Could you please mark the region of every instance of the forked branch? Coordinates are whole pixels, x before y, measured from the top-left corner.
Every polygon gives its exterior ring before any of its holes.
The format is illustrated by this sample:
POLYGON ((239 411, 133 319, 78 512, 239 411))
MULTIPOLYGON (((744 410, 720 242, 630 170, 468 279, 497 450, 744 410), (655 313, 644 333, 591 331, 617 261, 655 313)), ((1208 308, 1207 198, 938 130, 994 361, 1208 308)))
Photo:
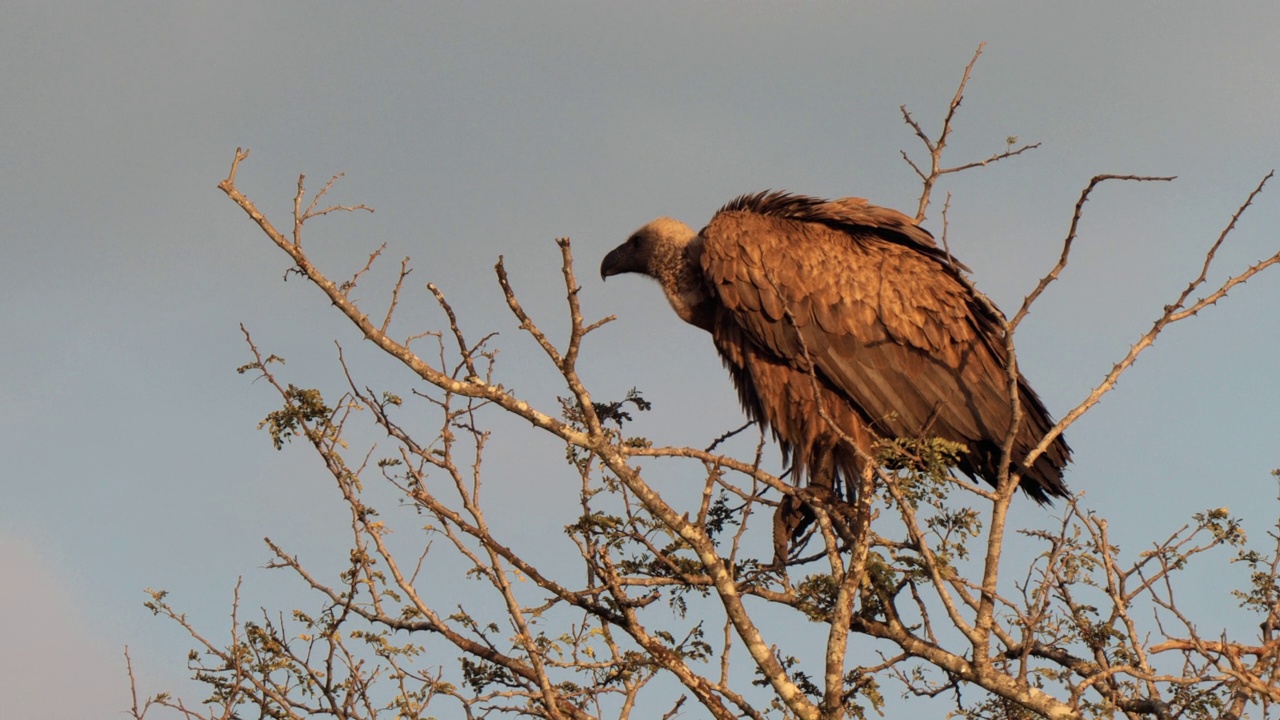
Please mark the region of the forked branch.
POLYGON ((943 168, 942 156, 950 136, 956 114, 963 100, 964 91, 974 67, 985 46, 983 41, 978 47, 964 71, 956 92, 947 109, 941 129, 936 140, 932 139, 912 116, 904 104, 899 108, 907 125, 911 128, 930 154, 927 172, 912 160, 905 150, 900 151, 901 156, 922 181, 922 188, 915 220, 917 224, 924 221, 934 187, 939 179, 944 175, 987 166, 1004 159, 1016 156, 1039 147, 1040 143, 1024 144, 1015 148, 1019 138, 1009 136, 1006 150, 995 153, 985 159, 943 168))

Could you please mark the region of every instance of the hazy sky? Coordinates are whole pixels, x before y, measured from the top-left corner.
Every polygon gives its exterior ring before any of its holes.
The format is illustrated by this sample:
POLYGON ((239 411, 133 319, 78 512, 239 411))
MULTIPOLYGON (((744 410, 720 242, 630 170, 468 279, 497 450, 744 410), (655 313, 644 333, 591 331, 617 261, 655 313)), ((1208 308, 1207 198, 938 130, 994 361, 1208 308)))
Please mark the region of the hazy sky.
MULTIPOLYGON (((266 534, 308 558, 343 557, 346 537, 336 494, 304 447, 276 453, 255 425, 275 404, 266 388, 233 371, 248 360, 239 323, 267 350, 287 357, 290 381, 336 388, 335 339, 376 377, 408 386, 410 380, 367 350, 312 287, 280 280, 288 263, 217 188, 238 145, 253 149, 238 183, 277 222, 287 217, 298 172, 314 184, 345 171, 334 200, 375 206, 377 213, 317 224, 307 242, 336 277, 351 273, 383 241, 392 264, 411 254, 415 292, 434 280, 475 333, 499 330, 501 381, 548 406, 559 388, 500 302, 491 268, 501 253, 528 307, 563 335, 556 236, 573 238, 588 315, 620 315, 585 348, 584 374, 602 398, 639 385, 656 405, 639 427, 662 442, 702 445, 741 417, 710 342, 674 318, 654 285, 625 277, 604 287, 594 275, 601 255, 652 216, 671 215, 697 226, 734 195, 773 187, 913 209, 918 186, 898 151, 920 152, 897 108, 904 103, 932 131, 979 41, 989 43, 974 73, 949 154, 956 164, 989 156, 1012 134, 1043 147, 1021 158, 951 179, 950 245, 996 302, 1013 307, 1056 258, 1079 191, 1096 172, 1178 175, 1174 184, 1107 184, 1089 205, 1070 267, 1022 328, 1019 345, 1022 368, 1057 415, 1081 400, 1199 268, 1202 254, 1249 191, 1280 159, 1280 4, 1250 3, 465 3, 103 3, 0 0, 0 458, 0 638, 0 692, 7 717, 117 717, 128 701, 121 649, 129 644, 145 691, 182 687, 187 638, 143 609, 144 587, 164 587, 201 627, 224 635, 233 585, 243 574, 247 607, 287 608, 305 598, 294 579, 264 570, 266 534)), ((1225 505, 1246 517, 1256 538, 1278 514, 1269 470, 1280 465, 1277 438, 1280 272, 1258 278, 1194 321, 1171 329, 1104 402, 1068 433, 1077 459, 1066 480, 1106 517, 1126 551, 1177 527, 1197 510, 1225 505)), ((555 504, 574 490, 546 439, 521 429, 490 468, 496 514, 543 508, 512 536, 556 536, 574 510, 555 504)), ((1269 189, 1220 253, 1217 280, 1280 248, 1280 188, 1269 189)), ((1220 586, 1195 598, 1207 609, 1235 608, 1220 586)), ((937 204, 926 226, 941 229, 937 204)))

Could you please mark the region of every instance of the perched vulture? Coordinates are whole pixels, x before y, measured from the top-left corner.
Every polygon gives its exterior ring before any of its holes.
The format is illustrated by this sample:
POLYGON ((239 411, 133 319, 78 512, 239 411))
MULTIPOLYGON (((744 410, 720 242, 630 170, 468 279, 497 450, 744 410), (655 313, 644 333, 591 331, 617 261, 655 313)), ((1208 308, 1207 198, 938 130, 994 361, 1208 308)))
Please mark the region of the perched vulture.
MULTIPOLYGON (((700 233, 671 218, 659 218, 640 228, 602 260, 601 278, 633 271, 657 279, 676 313, 687 322, 710 332, 748 416, 771 427, 796 478, 806 474, 811 484, 833 489, 853 486, 863 465, 858 452, 843 439, 850 438, 868 455, 877 439, 936 437, 966 445, 957 467, 971 477, 997 483, 1002 444, 1011 420, 1005 343, 1000 321, 960 279, 960 269, 910 217, 854 197, 830 201, 777 191, 739 197, 720 209, 700 233), (820 416, 819 402, 837 427, 833 428, 820 416)), ((1021 376, 1018 385, 1023 416, 1012 448, 1012 461, 1022 472, 1021 488, 1041 504, 1068 494, 1061 475, 1071 450, 1060 436, 1027 468, 1024 459, 1054 423, 1038 396, 1021 376)), ((794 536, 807 521, 784 518, 782 533, 794 536)))

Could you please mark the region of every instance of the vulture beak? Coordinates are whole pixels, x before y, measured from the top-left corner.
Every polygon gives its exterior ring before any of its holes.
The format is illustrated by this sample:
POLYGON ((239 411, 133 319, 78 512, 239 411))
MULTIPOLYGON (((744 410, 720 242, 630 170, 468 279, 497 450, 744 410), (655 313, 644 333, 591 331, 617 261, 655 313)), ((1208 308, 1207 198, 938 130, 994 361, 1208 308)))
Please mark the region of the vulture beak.
POLYGON ((619 274, 627 271, 625 266, 626 254, 624 251, 624 246, 619 246, 608 253, 602 261, 600 268, 600 273, 602 281, 607 280, 607 277, 619 274))

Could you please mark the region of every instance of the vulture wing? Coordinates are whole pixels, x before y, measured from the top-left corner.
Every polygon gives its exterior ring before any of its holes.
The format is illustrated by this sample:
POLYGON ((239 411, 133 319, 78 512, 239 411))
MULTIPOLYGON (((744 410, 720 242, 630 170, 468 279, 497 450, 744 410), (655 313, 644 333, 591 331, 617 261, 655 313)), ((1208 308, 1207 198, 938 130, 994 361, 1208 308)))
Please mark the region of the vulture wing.
MULTIPOLYGON (((811 383, 811 367, 823 386, 822 396, 840 398, 853 407, 862 423, 880 437, 938 437, 967 444, 969 451, 960 461, 960 470, 995 483, 1001 448, 1011 417, 1007 393, 1007 366, 1000 323, 972 295, 930 235, 903 214, 851 198, 830 202, 778 192, 741 197, 723 208, 704 229, 701 262, 707 286, 720 305, 713 336, 734 377, 745 405, 758 408, 769 405, 759 394, 784 392, 779 383, 811 383), (744 363, 741 358, 756 352, 768 362, 744 363), (765 373, 754 369, 771 364, 790 371, 765 373)), ((1038 501, 1067 494, 1060 475, 1070 451, 1060 439, 1027 472, 1022 487, 1038 501)), ((1024 419, 1014 446, 1014 461, 1019 463, 1053 423, 1041 402, 1020 377, 1024 419)), ((803 412, 819 425, 817 407, 803 412)), ((846 434, 857 437, 859 428, 841 428, 846 434)), ((791 389, 789 397, 814 396, 791 389)))

